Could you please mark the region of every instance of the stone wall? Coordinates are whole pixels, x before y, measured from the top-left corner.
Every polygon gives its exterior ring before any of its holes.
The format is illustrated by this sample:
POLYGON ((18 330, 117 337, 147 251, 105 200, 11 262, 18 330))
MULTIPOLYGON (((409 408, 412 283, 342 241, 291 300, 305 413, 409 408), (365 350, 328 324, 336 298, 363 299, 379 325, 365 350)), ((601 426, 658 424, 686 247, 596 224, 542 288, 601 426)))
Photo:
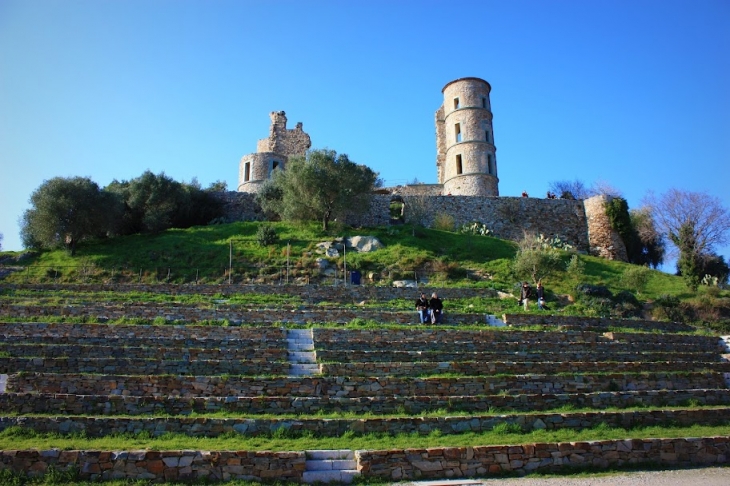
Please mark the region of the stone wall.
MULTIPOLYGON (((433 195, 442 193, 435 185, 413 185, 394 189, 393 194, 373 194, 370 208, 364 215, 344 215, 346 223, 357 226, 374 227, 390 225, 390 203, 394 195, 402 195, 405 201, 405 219, 408 220, 408 197, 420 197, 419 204, 424 204, 429 208, 423 223, 432 227, 435 215, 444 214, 453 216, 456 227, 473 222, 480 222, 486 225, 494 236, 514 241, 521 240, 526 232, 547 237, 559 235, 578 250, 613 259, 626 260, 626 252, 620 237, 611 227, 603 206, 606 197, 599 196, 583 201, 579 200, 503 197, 433 195)), ((229 221, 264 219, 261 210, 255 203, 251 194, 243 193, 225 193, 225 218, 229 221)))
POLYGON ((453 396, 445 397, 423 396, 398 397, 390 396, 350 398, 325 396, 313 397, 221 396, 209 397, 93 395, 84 395, 57 393, 0 393, 0 409, 7 413, 28 414, 58 414, 60 410, 69 415, 144 415, 155 414, 186 415, 194 412, 203 414, 219 412, 249 414, 304 414, 335 413, 420 414, 442 410, 457 413, 488 413, 494 408, 507 411, 531 412, 553 410, 570 405, 576 408, 596 409, 638 407, 682 407, 691 402, 703 405, 730 405, 730 390, 723 388, 679 390, 655 390, 614 392, 518 394, 512 395, 496 394, 484 396, 453 396))
POLYGON ((306 457, 304 452, 236 451, 197 451, 193 450, 175 451, 101 451, 67 450, 52 449, 48 450, 0 450, 0 469, 36 476, 44 475, 52 469, 58 471, 77 470, 79 479, 91 481, 121 479, 158 482, 229 481, 233 480, 286 481, 301 482, 305 468, 306 457))
POLYGON ((661 464, 674 467, 720 465, 730 463, 730 437, 702 438, 602 440, 598 441, 561 443, 542 443, 511 446, 496 446, 414 449, 379 451, 357 451, 356 456, 361 474, 365 476, 376 476, 386 480, 453 478, 508 474, 525 474, 537 472, 552 472, 583 467, 592 469, 644 464, 661 464))
MULTIPOLYGON (((284 376, 289 374, 289 366, 288 362, 263 361, 255 362, 236 360, 176 360, 150 359, 142 360, 134 358, 91 358, 83 357, 51 358, 43 357, 15 358, 0 357, 0 373, 5 374, 21 372, 35 372, 65 374, 84 373, 99 374, 152 375, 166 374, 185 375, 220 375, 225 374, 234 375, 257 376, 263 375, 284 376)), ((282 358, 286 360, 285 354, 282 358)))
POLYGON ((592 328, 607 329, 610 327, 623 327, 652 332, 657 331, 674 333, 679 332, 694 332, 694 328, 686 324, 675 322, 623 319, 601 318, 595 318, 579 316, 573 316, 542 314, 503 314, 503 321, 510 326, 532 326, 536 325, 555 326, 559 326, 571 328, 592 328))
MULTIPOLYGON (((515 375, 572 373, 648 373, 711 370, 730 373, 730 362, 697 362, 693 363, 679 362, 595 362, 591 361, 537 362, 492 361, 488 362, 469 361, 459 362, 383 362, 327 363, 321 364, 322 374, 329 376, 408 376, 412 377, 453 373, 467 376, 507 374, 515 375)), ((40 371, 35 366, 27 371, 40 371)), ((2 361, 0 357, 0 369, 2 369, 2 361)))
POLYGON ((252 363, 286 361, 288 356, 285 344, 280 343, 279 347, 262 348, 258 343, 250 342, 244 347, 239 343, 218 344, 207 348, 186 346, 176 346, 160 345, 156 342, 133 340, 134 341, 116 339, 116 343, 104 342, 90 342, 83 338, 69 340, 61 337, 60 340, 71 341, 67 344, 59 343, 58 337, 46 339, 39 337, 32 339, 21 337, 24 342, 34 341, 34 344, 19 344, 0 342, 0 351, 11 357, 77 358, 123 360, 153 360, 193 362, 197 360, 226 362, 241 361, 252 363))
POLYGON ((340 349, 341 350, 323 349, 317 350, 317 357, 320 362, 327 363, 401 362, 406 361, 437 362, 462 361, 470 360, 479 361, 507 361, 516 359, 542 361, 618 361, 652 361, 717 362, 720 356, 717 351, 690 352, 666 350, 648 351, 640 348, 634 351, 622 349, 620 345, 613 349, 589 349, 573 350, 564 348, 560 349, 536 350, 528 345, 521 349, 492 350, 483 352, 465 351, 410 351, 388 350, 381 351, 340 349))
POLYGON ((701 388, 713 389, 726 387, 723 372, 702 372, 668 373, 659 372, 639 374, 621 373, 561 375, 525 375, 447 378, 355 377, 273 378, 249 378, 222 376, 192 376, 146 375, 142 376, 22 373, 10 374, 7 379, 7 392, 71 393, 89 395, 157 396, 174 395, 185 397, 212 397, 216 396, 241 397, 276 396, 285 397, 312 397, 327 396, 341 398, 387 397, 398 396, 411 397, 422 396, 441 397, 464 396, 479 396, 502 393, 521 394, 547 393, 551 394, 623 390, 675 390, 701 388))

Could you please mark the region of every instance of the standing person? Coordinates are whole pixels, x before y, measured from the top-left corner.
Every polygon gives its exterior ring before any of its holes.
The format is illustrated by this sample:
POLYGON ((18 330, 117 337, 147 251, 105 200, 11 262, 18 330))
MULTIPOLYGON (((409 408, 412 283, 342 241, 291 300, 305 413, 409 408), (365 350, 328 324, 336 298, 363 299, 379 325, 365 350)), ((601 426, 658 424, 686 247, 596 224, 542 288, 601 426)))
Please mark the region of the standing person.
POLYGON ((527 281, 525 281, 522 286, 520 296, 520 300, 526 312, 528 309, 528 303, 530 298, 532 294, 532 290, 527 281))
POLYGON ((430 318, 429 309, 429 301, 426 296, 425 293, 421 293, 419 299, 417 299, 415 303, 415 307, 419 315, 420 323, 425 323, 429 322, 429 316, 430 318))
POLYGON ((536 296, 539 310, 544 310, 545 308, 544 288, 540 279, 537 284, 536 292, 536 296))
POLYGON ((442 301, 438 297, 436 293, 434 292, 429 302, 429 306, 431 314, 431 322, 439 324, 442 323, 443 305, 442 301))

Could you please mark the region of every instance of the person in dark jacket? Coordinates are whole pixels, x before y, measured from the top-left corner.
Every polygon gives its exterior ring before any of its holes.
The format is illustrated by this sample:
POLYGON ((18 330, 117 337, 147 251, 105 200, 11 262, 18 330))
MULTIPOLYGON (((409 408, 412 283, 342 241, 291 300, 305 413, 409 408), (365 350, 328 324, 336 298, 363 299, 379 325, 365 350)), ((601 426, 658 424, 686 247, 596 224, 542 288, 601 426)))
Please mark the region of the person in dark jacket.
POLYGON ((415 307, 419 315, 420 323, 425 323, 429 322, 430 318, 429 307, 429 301, 426 296, 425 293, 421 293, 420 297, 415 301, 415 307))
POLYGON ((528 311, 528 306, 529 300, 532 295, 532 290, 530 286, 526 280, 522 285, 520 295, 520 304, 522 304, 525 311, 528 311))
POLYGON ((442 301, 438 297, 436 293, 434 292, 429 302, 429 306, 431 315, 431 323, 442 323, 443 313, 443 305, 442 301))

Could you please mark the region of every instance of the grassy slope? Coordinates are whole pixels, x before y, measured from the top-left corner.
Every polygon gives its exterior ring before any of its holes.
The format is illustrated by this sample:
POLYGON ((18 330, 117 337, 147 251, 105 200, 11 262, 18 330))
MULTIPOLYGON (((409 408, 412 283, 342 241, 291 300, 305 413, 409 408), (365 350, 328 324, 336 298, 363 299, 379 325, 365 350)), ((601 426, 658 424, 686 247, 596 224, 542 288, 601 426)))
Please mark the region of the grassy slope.
MULTIPOLYGON (((202 282, 226 283, 225 272, 229 264, 229 252, 232 247, 234 275, 240 275, 255 266, 283 267, 286 263, 287 244, 291 245, 290 262, 293 269, 313 269, 318 255, 314 250, 317 242, 330 240, 336 236, 374 235, 384 243, 385 249, 370 253, 348 252, 346 268, 376 273, 379 284, 386 285, 393 279, 412 278, 416 271, 421 279, 426 274, 434 287, 462 286, 491 288, 513 293, 518 279, 509 269, 516 250, 515 243, 494 238, 420 228, 415 235, 409 226, 361 229, 339 228, 326 235, 315 225, 293 225, 285 223, 272 223, 280 238, 279 243, 261 248, 256 241, 256 231, 261 223, 242 222, 230 224, 167 231, 157 235, 137 235, 81 245, 74 259, 64 251, 51 251, 23 261, 22 265, 30 265, 31 271, 12 275, 7 281, 37 280, 79 282, 86 275, 94 275, 102 280, 126 270, 129 278, 142 272, 142 281, 164 280, 170 270, 172 282, 190 282, 199 273, 202 282)), ((585 283, 607 286, 614 294, 624 290, 635 291, 622 283, 621 275, 629 265, 581 254, 586 273, 578 281, 563 273, 544 282, 549 295, 573 295, 576 284, 585 283)), ((684 301, 693 301, 710 305, 716 300, 730 301, 730 293, 713 291, 703 288, 696 292, 689 291, 679 277, 652 270, 647 285, 637 297, 642 301, 651 301, 662 295, 672 295, 684 301)), ((591 313, 586 309, 563 300, 554 303, 553 309, 561 308, 569 314, 591 313)), ((489 306, 492 312, 517 311, 512 301, 494 302, 489 306)), ((274 271, 255 269, 249 275, 263 275, 274 271)), ((341 270, 343 261, 341 256, 334 260, 341 270)), ((469 302, 465 302, 461 306, 468 309, 469 302)))

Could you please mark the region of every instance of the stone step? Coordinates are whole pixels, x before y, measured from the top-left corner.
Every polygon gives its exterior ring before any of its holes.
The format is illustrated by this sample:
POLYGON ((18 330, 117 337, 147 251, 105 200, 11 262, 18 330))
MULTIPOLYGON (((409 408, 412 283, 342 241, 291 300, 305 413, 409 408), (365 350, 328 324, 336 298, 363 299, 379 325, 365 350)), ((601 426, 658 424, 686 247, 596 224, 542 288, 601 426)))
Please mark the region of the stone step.
POLYGON ((305 453, 307 460, 324 460, 328 459, 332 460, 337 459, 345 459, 350 460, 355 458, 353 451, 348 449, 342 449, 338 450, 306 450, 305 453))
POLYGON ((721 336, 720 339, 720 344, 724 349, 726 352, 730 353, 730 336, 721 336))
POLYGON ((7 374, 0 374, 0 393, 5 393, 6 391, 7 382, 8 376, 7 374))
POLYGON ((357 470, 332 470, 330 471, 305 471, 302 477, 302 481, 307 484, 322 483, 329 483, 333 482, 337 483, 348 484, 352 483, 355 477, 360 475, 357 470))
POLYGON ((313 343, 298 343, 294 344, 288 344, 287 346, 287 350, 290 351, 313 351, 314 349, 313 343))
POLYGON ((288 363, 316 363, 316 357, 315 353, 311 352, 304 352, 292 351, 288 353, 288 363))
POLYGON ((357 466, 357 462, 353 459, 323 459, 321 460, 308 460, 305 462, 307 471, 319 471, 342 470, 356 470, 357 466))
POLYGON ((484 483, 478 480, 460 479, 456 479, 452 480, 445 480, 423 481, 418 481, 417 484, 419 486, 456 486, 479 485, 483 485, 484 483))
POLYGON ((320 365, 315 364, 290 364, 289 376, 309 376, 321 373, 320 365))

